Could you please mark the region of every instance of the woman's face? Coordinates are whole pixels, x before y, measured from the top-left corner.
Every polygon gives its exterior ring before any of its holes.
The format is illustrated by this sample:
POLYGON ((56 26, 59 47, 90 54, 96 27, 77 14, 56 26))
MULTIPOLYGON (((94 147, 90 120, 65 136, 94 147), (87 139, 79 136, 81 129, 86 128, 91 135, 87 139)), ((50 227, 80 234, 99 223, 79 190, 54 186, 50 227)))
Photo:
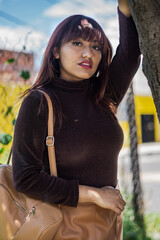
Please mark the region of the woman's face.
POLYGON ((78 39, 68 42, 62 45, 59 52, 55 54, 54 55, 56 59, 59 59, 60 63, 60 77, 65 80, 70 81, 80 81, 84 79, 87 79, 93 76, 96 71, 99 64, 102 56, 100 47, 97 41, 96 40, 90 41, 84 41, 83 39, 79 38, 78 39))

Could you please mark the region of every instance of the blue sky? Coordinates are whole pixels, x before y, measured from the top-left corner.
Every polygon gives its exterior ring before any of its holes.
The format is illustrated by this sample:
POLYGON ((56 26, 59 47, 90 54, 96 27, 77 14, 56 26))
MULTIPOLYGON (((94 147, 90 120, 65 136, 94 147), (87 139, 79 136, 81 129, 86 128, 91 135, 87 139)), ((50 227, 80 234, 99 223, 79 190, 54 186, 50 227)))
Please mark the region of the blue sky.
MULTIPOLYGON (((65 18, 70 15, 77 14, 83 14, 91 17, 98 21, 100 25, 101 25, 112 44, 114 53, 118 44, 119 34, 117 12, 117 0, 83 0, 85 1, 77 0, 0 0, 0 48, 15 50, 19 51, 22 50, 24 45, 26 46, 26 52, 33 52, 35 57, 35 69, 38 70, 41 63, 44 51, 47 45, 49 39, 57 24, 61 22, 65 18)), ((136 91, 145 94, 150 94, 150 91, 148 87, 147 82, 140 68, 135 77, 135 85, 136 91)))
POLYGON ((51 35, 58 23, 68 16, 79 13, 80 14, 88 15, 98 21, 103 28, 106 33, 111 41, 114 49, 118 43, 118 31, 117 8, 117 1, 113 0, 87 0, 83 1, 79 0, 0 0, 0 48, 4 48, 16 50, 22 50, 24 43, 26 46, 26 51, 34 52, 35 56, 35 64, 37 69, 40 65, 44 50, 51 35))
POLYGON ((23 27, 29 26, 33 28, 31 29, 42 31, 46 33, 48 32, 50 27, 49 18, 44 16, 44 11, 49 8, 54 4, 61 1, 40 0, 42 1, 36 0, 1 0, 0 3, 0 11, 2 11, 18 19, 16 24, 13 19, 13 22, 9 20, 11 18, 5 19, 1 12, 0 17, 0 23, 5 26, 10 26, 14 28, 18 26, 25 26, 23 27), (22 24, 21 21, 25 21, 22 24))
MULTIPOLYGON (((105 18, 104 21, 108 17, 114 16, 116 14, 115 10, 116 2, 115 0, 94 0, 90 1, 88 0, 84 1, 76 0, 0 0, 0 10, 31 25, 36 29, 41 30, 45 32, 49 32, 51 27, 55 24, 55 25, 59 22, 65 17, 72 14, 79 13, 85 14, 98 19, 100 16, 105 18)), ((0 22, 4 25, 9 25, 13 27, 19 25, 8 21, 0 14, 1 18, 0 22)), ((21 24, 24 26, 26 24, 21 24)))

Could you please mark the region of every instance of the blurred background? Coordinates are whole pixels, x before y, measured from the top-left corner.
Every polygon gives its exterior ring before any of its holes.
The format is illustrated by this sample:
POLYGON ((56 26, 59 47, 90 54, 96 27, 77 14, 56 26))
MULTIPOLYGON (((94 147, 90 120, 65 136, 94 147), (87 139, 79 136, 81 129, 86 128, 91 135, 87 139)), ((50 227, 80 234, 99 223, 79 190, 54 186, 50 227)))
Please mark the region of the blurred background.
MULTIPOLYGON (((83 14, 91 17, 99 22, 112 44, 114 54, 115 53, 119 38, 119 34, 117 10, 117 1, 111 0, 87 0, 83 1, 77 0, 27 0, 0 0, 0 162, 5 163, 8 156, 12 141, 14 127, 20 103, 16 101, 20 93, 30 86, 35 80, 41 64, 45 48, 50 37, 56 26, 65 18, 70 15, 77 14, 83 14)), ((126 211, 126 219, 124 229, 124 240, 135 239, 150 239, 140 235, 138 226, 133 224, 136 217, 135 208, 133 201, 136 193, 138 197, 138 207, 140 210, 140 218, 142 222, 144 218, 147 234, 153 239, 160 239, 160 200, 160 127, 150 89, 140 66, 140 67, 133 80, 133 84, 121 104, 118 113, 118 118, 123 129, 124 133, 124 145, 119 157, 119 180, 120 186, 128 202, 128 207, 126 211)))

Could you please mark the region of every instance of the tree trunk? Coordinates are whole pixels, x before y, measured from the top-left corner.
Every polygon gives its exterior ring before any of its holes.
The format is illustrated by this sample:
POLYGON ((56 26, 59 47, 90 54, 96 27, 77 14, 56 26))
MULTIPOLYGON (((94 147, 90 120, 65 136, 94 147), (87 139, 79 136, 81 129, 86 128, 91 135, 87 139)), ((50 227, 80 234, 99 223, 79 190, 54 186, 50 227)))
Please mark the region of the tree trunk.
POLYGON ((143 58, 142 69, 148 81, 149 86, 150 86, 154 102, 156 107, 159 120, 160 122, 160 0, 129 0, 129 3, 132 15, 136 25, 139 36, 139 40, 141 52, 143 54, 143 58))

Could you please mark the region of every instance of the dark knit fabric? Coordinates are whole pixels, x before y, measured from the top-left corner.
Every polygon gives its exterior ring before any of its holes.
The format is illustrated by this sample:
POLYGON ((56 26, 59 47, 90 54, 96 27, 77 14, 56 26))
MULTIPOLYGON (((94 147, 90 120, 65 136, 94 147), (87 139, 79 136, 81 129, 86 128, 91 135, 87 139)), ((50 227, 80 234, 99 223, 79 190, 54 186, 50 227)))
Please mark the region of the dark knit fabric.
MULTIPOLYGON (((109 109, 105 111, 93 103, 90 97, 90 83, 91 79, 84 80, 79 82, 70 82, 60 79, 54 79, 52 84, 49 87, 53 89, 58 98, 61 105, 64 117, 60 130, 55 126, 55 147, 58 172, 58 177, 50 176, 49 169, 47 148, 45 145, 45 140, 47 133, 47 124, 48 112, 44 111, 38 112, 42 94, 37 91, 33 92, 25 98, 20 109, 15 128, 13 147, 13 177, 15 188, 19 191, 26 193, 33 197, 49 202, 73 206, 77 206, 79 195, 79 184, 96 187, 102 187, 108 185, 115 187, 117 182, 117 161, 119 153, 123 143, 123 132, 117 120, 113 115, 109 109)), ((139 65, 139 53, 138 38, 134 23, 131 17, 127 18, 119 11, 120 27, 120 43, 110 66, 109 81, 106 90, 106 94, 110 95, 110 97, 118 106, 126 92, 131 81, 139 65)), ((47 110, 47 103, 43 95, 43 99, 47 110)), ((54 105, 54 98, 52 100, 54 105)))

